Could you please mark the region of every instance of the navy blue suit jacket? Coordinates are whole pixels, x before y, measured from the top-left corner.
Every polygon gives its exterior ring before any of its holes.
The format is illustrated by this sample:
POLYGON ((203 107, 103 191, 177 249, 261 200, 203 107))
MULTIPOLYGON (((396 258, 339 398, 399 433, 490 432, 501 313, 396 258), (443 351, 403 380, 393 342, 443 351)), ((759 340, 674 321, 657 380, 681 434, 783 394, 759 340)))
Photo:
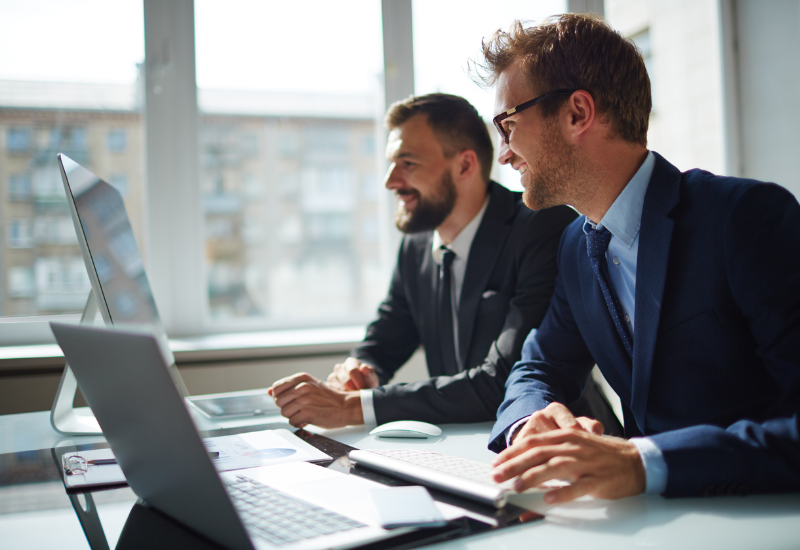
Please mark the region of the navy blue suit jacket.
POLYGON ((506 396, 490 439, 490 449, 499 450, 505 446, 503 432, 518 420, 554 401, 568 404, 581 390, 595 362, 622 400, 626 437, 649 435, 662 451, 668 468, 667 496, 800 490, 800 207, 793 195, 780 186, 750 180, 720 177, 696 169, 683 173, 656 154, 656 165, 644 200, 637 262, 633 361, 624 352, 589 262, 581 217, 566 229, 558 252, 559 274, 551 304, 540 328, 527 336, 521 361, 516 364, 506 384, 506 396))

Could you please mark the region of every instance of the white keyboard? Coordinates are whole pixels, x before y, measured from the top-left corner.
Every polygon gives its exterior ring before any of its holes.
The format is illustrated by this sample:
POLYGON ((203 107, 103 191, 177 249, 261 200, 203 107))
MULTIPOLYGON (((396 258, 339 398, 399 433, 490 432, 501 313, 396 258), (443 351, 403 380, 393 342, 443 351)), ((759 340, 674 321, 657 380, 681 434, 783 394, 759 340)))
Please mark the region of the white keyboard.
POLYGON ((492 468, 489 464, 424 450, 401 449, 389 450, 354 450, 349 453, 350 459, 361 466, 399 477, 417 483, 452 493, 499 508, 505 507, 508 493, 514 492, 510 489, 510 481, 499 484, 493 481, 491 477, 492 468))

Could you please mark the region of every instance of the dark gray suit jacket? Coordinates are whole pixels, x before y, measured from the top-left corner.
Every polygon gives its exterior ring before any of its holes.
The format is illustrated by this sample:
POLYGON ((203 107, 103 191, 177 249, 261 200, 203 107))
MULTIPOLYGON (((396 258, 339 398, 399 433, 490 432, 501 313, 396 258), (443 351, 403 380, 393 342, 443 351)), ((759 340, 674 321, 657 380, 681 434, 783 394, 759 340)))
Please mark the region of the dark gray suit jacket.
POLYGON ((373 392, 375 412, 379 424, 398 419, 445 423, 493 421, 504 394, 504 384, 513 365, 519 358, 524 340, 531 329, 538 326, 547 310, 554 286, 557 247, 563 230, 577 215, 565 206, 534 212, 522 204, 521 193, 512 192, 492 181, 488 189, 491 199, 471 247, 461 293, 458 317, 458 338, 464 371, 459 373, 445 373, 438 343, 439 333, 435 320, 437 267, 431 251, 433 232, 406 235, 402 241, 388 296, 380 306, 377 319, 369 325, 364 342, 352 352, 353 356, 376 368, 381 383, 385 385, 421 344, 424 348, 431 379, 410 384, 395 384, 379 387, 373 392))

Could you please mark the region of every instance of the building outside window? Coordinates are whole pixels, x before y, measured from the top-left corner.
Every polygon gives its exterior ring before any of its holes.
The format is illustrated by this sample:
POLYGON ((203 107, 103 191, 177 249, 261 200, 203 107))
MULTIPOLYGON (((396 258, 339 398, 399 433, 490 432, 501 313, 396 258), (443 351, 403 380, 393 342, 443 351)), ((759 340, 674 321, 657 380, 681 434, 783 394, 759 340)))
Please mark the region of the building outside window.
POLYGON ((109 152, 116 153, 125 152, 127 145, 127 133, 125 129, 121 128, 113 128, 108 131, 107 136, 107 148, 109 152))
POLYGON ((10 297, 23 299, 31 297, 35 295, 35 281, 32 268, 28 267, 10 267, 7 274, 8 280, 8 293, 10 297))
POLYGON ((32 220, 26 219, 10 220, 7 225, 7 244, 9 248, 17 249, 20 248, 31 248, 34 244, 33 227, 32 220))
POLYGON ((80 312, 84 308, 90 287, 68 205, 56 157, 61 152, 87 168, 126 189, 126 206, 137 236, 143 236, 144 214, 144 171, 142 109, 138 90, 139 66, 144 56, 141 0, 122 0, 112 3, 90 0, 58 3, 33 1, 5 7, 0 22, 0 51, 14 51, 14 55, 0 56, 0 134, 6 143, 0 150, 0 214, 5 234, 0 247, 0 317, 35 316, 80 312), (69 40, 63 33, 65 21, 69 21, 69 40), (123 22, 112 27, 101 22, 112 20, 123 22), (119 180, 120 173, 128 175, 127 180, 119 180))
POLYGON ((6 150, 10 153, 27 152, 31 146, 31 131, 27 128, 19 128, 13 127, 7 129, 6 146, 6 150))
POLYGON ((362 323, 371 317, 388 285, 389 269, 385 269, 386 278, 363 279, 360 266, 370 258, 380 258, 383 242, 360 239, 357 222, 362 209, 377 219, 379 206, 372 195, 362 193, 361 182, 375 182, 382 178, 375 148, 376 131, 384 115, 377 109, 382 68, 380 2, 354 0, 345 14, 338 5, 316 0, 304 6, 317 15, 305 21, 306 31, 333 47, 324 49, 295 40, 295 30, 282 24, 295 10, 255 1, 239 0, 228 6, 205 0, 195 2, 198 88, 201 114, 201 176, 203 187, 210 324, 238 321, 243 326, 278 327, 362 323), (275 44, 292 42, 292 56, 271 56, 269 71, 240 69, 264 65, 263 52, 273 50, 275 44), (235 13, 252 14, 245 22, 235 13), (237 57, 236 67, 229 62, 230 56, 237 57), (347 63, 342 63, 342 52, 346 52, 347 63))
POLYGON ((8 199, 11 201, 25 201, 30 200, 32 194, 31 191, 31 182, 29 174, 11 174, 8 179, 8 199))

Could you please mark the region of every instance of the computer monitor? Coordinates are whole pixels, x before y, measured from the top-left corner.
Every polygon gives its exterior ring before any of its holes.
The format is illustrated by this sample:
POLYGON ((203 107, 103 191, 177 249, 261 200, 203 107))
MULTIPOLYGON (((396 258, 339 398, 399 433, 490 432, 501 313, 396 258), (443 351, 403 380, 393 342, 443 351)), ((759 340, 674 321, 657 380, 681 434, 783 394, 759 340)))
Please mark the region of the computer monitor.
MULTIPOLYGON (((148 280, 142 260, 120 191, 62 153, 57 155, 67 198, 82 255, 92 288, 81 322, 93 323, 98 310, 107 325, 128 325, 147 326, 157 338, 163 341, 170 374, 182 395, 188 398, 188 391, 176 367, 148 280)), ((188 402, 207 417, 220 419, 269 414, 278 410, 264 389, 189 398, 188 402)), ((70 435, 101 433, 93 417, 85 418, 76 414, 73 407, 77 383, 67 364, 51 413, 51 423, 57 431, 70 435)))
MULTIPOLYGON (((131 324, 149 327, 158 338, 166 341, 167 335, 163 328, 131 225, 120 192, 111 185, 63 154, 58 154, 58 161, 79 245, 92 289, 81 322, 93 323, 98 310, 106 325, 131 324)), ((73 406, 77 385, 70 368, 66 365, 51 413, 51 423, 56 430, 62 433, 74 435, 101 433, 93 417, 76 415, 73 406)), ((170 365, 169 369, 176 386, 185 397, 188 393, 168 346, 163 346, 170 365)))
POLYGON ((107 324, 132 324, 149 325, 160 334, 164 332, 155 302, 122 197, 118 190, 63 154, 58 156, 66 193, 83 258, 101 316, 107 324))

